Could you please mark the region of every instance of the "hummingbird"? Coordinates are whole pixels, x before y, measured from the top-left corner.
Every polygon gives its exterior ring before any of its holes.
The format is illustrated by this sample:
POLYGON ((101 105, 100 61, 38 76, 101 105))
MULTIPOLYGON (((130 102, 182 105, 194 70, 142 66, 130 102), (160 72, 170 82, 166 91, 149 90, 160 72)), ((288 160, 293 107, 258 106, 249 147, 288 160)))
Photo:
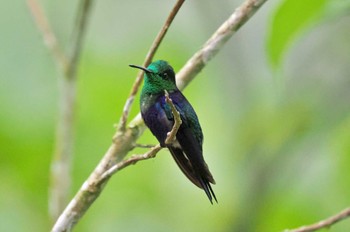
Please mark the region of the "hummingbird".
POLYGON ((177 87, 174 70, 165 60, 158 60, 150 64, 147 68, 135 65, 128 65, 131 67, 140 69, 144 71, 144 84, 141 92, 140 101, 141 115, 146 125, 157 139, 162 147, 167 147, 178 166, 188 179, 195 185, 204 190, 211 203, 213 203, 213 199, 217 202, 216 197, 212 189, 211 185, 216 183, 204 159, 202 147, 203 143, 203 133, 196 113, 191 105, 186 98, 177 87), (177 132, 175 141, 170 144, 164 144, 168 133, 172 130, 174 123, 174 117, 172 113, 171 108, 166 101, 165 92, 166 90, 177 111, 179 112, 182 122, 177 132))

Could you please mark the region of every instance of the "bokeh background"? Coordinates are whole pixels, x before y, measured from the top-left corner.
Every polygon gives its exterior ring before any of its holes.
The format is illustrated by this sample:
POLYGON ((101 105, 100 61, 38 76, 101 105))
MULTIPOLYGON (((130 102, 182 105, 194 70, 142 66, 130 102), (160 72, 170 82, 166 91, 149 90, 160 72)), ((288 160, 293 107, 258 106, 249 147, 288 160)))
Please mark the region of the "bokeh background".
MULTIPOLYGON (((76 227, 75 231, 267 231, 280 231, 321 220, 350 205, 350 64, 350 17, 348 1, 294 1, 270 0, 239 31, 184 91, 199 115, 205 137, 204 148, 206 160, 217 182, 214 188, 219 204, 211 205, 202 191, 192 185, 179 170, 167 151, 162 151, 157 158, 127 168, 113 177, 103 192, 76 227)), ((35 25, 24 1, 2 1, 0 22, 0 231, 48 231, 51 227, 48 211, 48 196, 49 174, 57 116, 58 80, 61 76, 35 25)), ((174 2, 156 0, 144 1, 106 1, 95 1, 91 16, 79 70, 76 136, 73 162, 71 196, 76 192, 108 148, 115 130, 113 126, 118 120, 136 74, 127 64, 141 64, 150 45, 174 2)), ((242 1, 235 0, 215 1, 193 0, 184 3, 155 59, 167 59, 177 71, 242 1)), ((42 1, 41 2, 60 43, 66 48, 72 32, 78 1, 42 1)), ((350 231, 350 219, 333 226, 330 231, 350 231)), ((139 140, 143 143, 157 143, 148 131, 139 140)), ((138 100, 132 109, 132 117, 138 113, 138 100)))

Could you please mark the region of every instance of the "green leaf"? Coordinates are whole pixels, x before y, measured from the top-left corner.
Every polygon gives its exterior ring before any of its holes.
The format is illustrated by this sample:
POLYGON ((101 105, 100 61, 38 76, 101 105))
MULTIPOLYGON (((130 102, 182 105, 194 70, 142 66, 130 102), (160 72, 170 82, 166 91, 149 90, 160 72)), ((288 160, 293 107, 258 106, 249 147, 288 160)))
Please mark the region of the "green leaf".
POLYGON ((283 58, 283 56, 293 41, 300 32, 308 26, 320 16, 323 12, 328 1, 326 0, 285 0, 277 9, 272 19, 270 31, 268 35, 267 45, 267 49, 268 55, 270 62, 275 69, 279 66, 283 58))

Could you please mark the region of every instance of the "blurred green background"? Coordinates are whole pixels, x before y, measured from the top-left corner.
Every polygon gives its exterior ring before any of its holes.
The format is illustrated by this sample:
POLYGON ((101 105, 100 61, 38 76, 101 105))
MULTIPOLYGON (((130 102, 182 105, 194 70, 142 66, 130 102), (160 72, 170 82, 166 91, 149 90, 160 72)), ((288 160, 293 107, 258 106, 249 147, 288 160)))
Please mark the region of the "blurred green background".
MULTIPOLYGON (((217 182, 214 188, 219 204, 210 205, 204 193, 189 182, 180 171, 166 149, 155 159, 139 163, 124 170, 113 177, 103 192, 76 227, 75 231, 254 231, 278 231, 312 223, 332 215, 350 205, 350 77, 350 25, 349 2, 340 0, 332 1, 270 0, 239 31, 188 87, 184 92, 196 110, 201 122, 205 138, 204 144, 205 158, 217 182)), ((48 212, 48 195, 49 173, 58 108, 57 103, 58 94, 57 81, 61 76, 36 27, 24 1, 3 1, 0 16, 0 111, 0 231, 48 231, 51 227, 48 212)), ((150 45, 172 6, 172 1, 107 1, 95 1, 91 16, 79 70, 76 134, 72 172, 73 180, 71 196, 76 192, 108 148, 124 103, 128 95, 136 74, 127 64, 141 64, 150 45)), ((185 3, 155 58, 168 60, 177 71, 242 1, 235 0, 225 1, 194 0, 185 3)), ((41 2, 60 43, 66 47, 70 38, 78 1, 42 1, 41 2)), ((333 226, 330 231, 350 231, 350 219, 333 226)), ((148 130, 139 141, 145 143, 157 143, 148 130)), ((138 113, 138 99, 132 109, 132 117, 138 113)))

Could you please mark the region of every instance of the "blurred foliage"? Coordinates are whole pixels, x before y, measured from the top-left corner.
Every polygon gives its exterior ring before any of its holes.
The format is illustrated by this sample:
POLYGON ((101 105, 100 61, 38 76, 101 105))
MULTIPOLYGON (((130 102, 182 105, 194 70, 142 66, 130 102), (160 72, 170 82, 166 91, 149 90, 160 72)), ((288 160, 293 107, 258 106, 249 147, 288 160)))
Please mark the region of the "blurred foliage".
POLYGON ((282 56, 286 51, 287 46, 290 45, 294 37, 312 21, 319 19, 319 15, 323 12, 327 5, 328 0, 285 0, 277 9, 274 15, 271 24, 271 31, 269 35, 270 36, 267 42, 268 52, 270 61, 275 68, 279 66, 282 60, 282 56))
POLYGON ((276 9, 276 11, 272 16, 269 36, 267 40, 267 51, 270 62, 275 69, 280 67, 284 55, 288 50, 289 46, 293 44, 293 40, 299 35, 303 34, 302 32, 306 28, 332 17, 338 18, 339 15, 348 13, 350 9, 350 2, 345 0, 331 0, 333 1, 325 0, 284 0, 276 9))
MULTIPOLYGON (((307 1, 295 9, 300 2, 273 0, 267 2, 184 91, 199 115, 205 136, 204 145, 205 158, 217 182, 214 188, 219 201, 217 205, 210 205, 204 193, 187 181, 165 149, 156 158, 127 168, 112 178, 103 192, 76 227, 76 231, 278 231, 314 222, 334 214, 349 205, 350 110, 349 105, 350 94, 349 65, 350 56, 349 5, 341 1, 307 1), (277 73, 269 68, 270 59, 281 71, 277 73)), ((0 231, 48 231, 51 226, 47 211, 49 173, 57 110, 57 79, 61 77, 24 3, 15 1, 4 1, 0 15, 1 41, 0 65, 2 69, 0 76, 0 231)), ((76 192, 108 148, 115 130, 113 126, 118 120, 136 74, 127 64, 140 64, 173 3, 165 1, 132 2, 107 0, 95 2, 79 71, 74 165, 72 170, 73 182, 71 196, 76 192)), ((168 60, 177 71, 232 12, 241 1, 186 1, 155 58, 168 60)), ((65 1, 41 1, 60 42, 65 46, 70 38, 77 2, 65 1)), ((349 231, 350 219, 333 226, 330 231, 349 231)), ((157 143, 148 130, 139 140, 143 143, 157 143)), ((138 113, 138 99, 132 110, 132 117, 138 113)), ((144 149, 136 149, 133 153, 143 153, 144 149)))

